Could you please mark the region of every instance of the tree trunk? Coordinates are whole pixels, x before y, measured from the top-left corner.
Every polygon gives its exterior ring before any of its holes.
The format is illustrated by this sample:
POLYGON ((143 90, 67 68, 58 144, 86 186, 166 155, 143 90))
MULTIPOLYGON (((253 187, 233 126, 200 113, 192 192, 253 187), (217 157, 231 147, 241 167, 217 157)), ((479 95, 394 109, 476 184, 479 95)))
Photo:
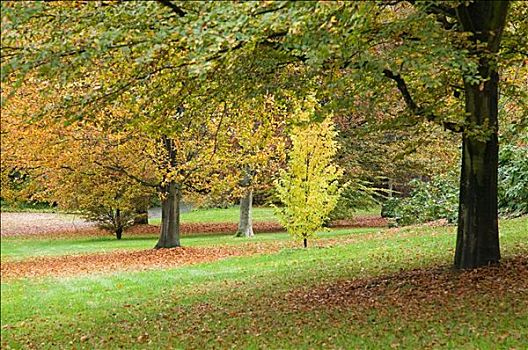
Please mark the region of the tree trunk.
POLYGON ((121 213, 119 208, 117 209, 116 210, 115 217, 116 229, 115 234, 116 232, 116 237, 119 241, 122 237, 123 229, 123 226, 121 220, 121 213))
POLYGON ((143 211, 139 211, 134 219, 134 225, 147 225, 148 223, 148 210, 141 210, 143 211))
POLYGON ((253 237, 254 235, 252 224, 252 202, 253 198, 252 193, 253 192, 250 188, 246 193, 240 200, 240 218, 238 227, 237 231, 235 235, 237 237, 253 237))
POLYGON ((303 241, 303 247, 306 248, 307 248, 307 238, 304 238, 303 241))
POLYGON ((473 33, 471 39, 474 45, 471 49, 472 54, 479 58, 479 74, 482 79, 479 83, 465 81, 466 127, 463 136, 457 241, 454 264, 456 268, 465 269, 498 263, 500 259, 497 194, 498 160, 498 86, 499 78, 495 62, 490 61, 491 54, 498 52, 502 30, 504 26, 508 7, 507 2, 491 1, 479 1, 466 6, 462 5, 457 8, 457 14, 464 29, 473 33), (485 48, 479 43, 487 43, 485 48))
POLYGON ((160 237, 155 247, 156 249, 178 247, 180 246, 180 212, 179 208, 181 197, 181 193, 177 184, 172 180, 168 185, 164 186, 164 193, 165 197, 162 201, 162 219, 160 233, 160 237))
POLYGON ((473 116, 479 117, 479 125, 492 129, 486 140, 481 140, 471 134, 465 133, 463 137, 462 164, 460 186, 459 209, 457 241, 455 259, 455 268, 472 268, 498 262, 500 257, 498 222, 497 188, 498 166, 497 107, 497 91, 498 75, 495 71, 481 92, 478 87, 466 87, 466 111, 473 116))
POLYGON ((122 238, 123 229, 122 227, 118 227, 116 230, 116 236, 117 240, 121 240, 122 238))

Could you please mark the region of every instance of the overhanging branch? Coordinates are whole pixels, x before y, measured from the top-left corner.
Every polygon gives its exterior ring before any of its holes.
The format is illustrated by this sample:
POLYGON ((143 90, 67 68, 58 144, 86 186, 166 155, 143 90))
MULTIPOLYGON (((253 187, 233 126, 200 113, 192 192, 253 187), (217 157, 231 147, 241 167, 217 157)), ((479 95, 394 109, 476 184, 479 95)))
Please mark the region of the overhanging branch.
POLYGON ((167 0, 157 0, 157 2, 169 8, 180 17, 184 17, 186 14, 186 12, 178 6, 172 3, 171 1, 167 0))
POLYGON ((383 72, 386 77, 395 81, 400 92, 408 108, 414 115, 423 117, 427 120, 433 122, 439 123, 446 129, 456 132, 462 132, 464 128, 460 125, 452 122, 442 121, 441 118, 430 111, 422 107, 418 106, 412 97, 407 86, 406 82, 400 74, 395 73, 388 69, 384 69, 383 72))

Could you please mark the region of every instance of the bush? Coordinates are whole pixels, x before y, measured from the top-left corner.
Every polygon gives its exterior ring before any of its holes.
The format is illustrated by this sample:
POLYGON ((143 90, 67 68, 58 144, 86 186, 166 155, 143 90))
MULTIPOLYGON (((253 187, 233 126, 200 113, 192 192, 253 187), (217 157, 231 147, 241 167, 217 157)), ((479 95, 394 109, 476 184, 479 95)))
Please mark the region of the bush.
MULTIPOLYGON (((381 216, 393 218, 396 225, 406 225, 425 222, 440 219, 446 219, 451 223, 456 223, 458 212, 458 177, 453 173, 448 175, 438 176, 427 182, 417 179, 411 181, 412 190, 409 197, 401 198, 390 198, 383 204, 381 216)), ((513 217, 528 214, 528 146, 522 141, 515 143, 508 143, 502 146, 499 153, 498 192, 498 203, 501 216, 513 217)))
POLYGON ((409 197, 403 198, 394 197, 387 200, 384 204, 382 210, 382 216, 393 218, 397 225, 407 225, 426 222, 441 219, 445 219, 450 223, 456 222, 458 213, 458 184, 457 177, 453 174, 434 177, 431 181, 425 181, 418 179, 414 179, 410 183, 412 189, 409 197))
POLYGON ((509 216, 519 216, 528 213, 528 145, 521 143, 517 145, 513 144, 507 144, 502 147, 499 154, 499 172, 498 176, 499 186, 498 198, 499 202, 499 208, 502 215, 509 216))

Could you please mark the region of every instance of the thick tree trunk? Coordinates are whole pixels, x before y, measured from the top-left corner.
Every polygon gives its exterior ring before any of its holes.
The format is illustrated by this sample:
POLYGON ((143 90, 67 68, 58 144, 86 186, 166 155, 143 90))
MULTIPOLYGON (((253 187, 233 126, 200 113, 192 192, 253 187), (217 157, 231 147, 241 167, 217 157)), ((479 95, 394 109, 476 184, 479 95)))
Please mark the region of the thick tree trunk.
POLYGON ((497 96, 498 74, 494 72, 482 91, 477 87, 466 87, 466 111, 477 118, 478 125, 488 128, 490 134, 483 140, 469 132, 464 134, 463 139, 462 162, 460 186, 459 211, 457 241, 455 257, 455 268, 472 268, 499 262, 500 257, 498 223, 497 184, 498 169, 497 104, 497 96))
POLYGON ((492 1, 477 1, 466 6, 462 5, 457 8, 457 14, 464 30, 472 32, 471 39, 474 45, 471 49, 472 54, 479 58, 479 74, 483 80, 477 82, 465 81, 466 124, 463 136, 458 227, 454 267, 462 269, 473 268, 498 263, 500 259, 497 194, 498 152, 498 86, 499 78, 495 62, 489 60, 498 51, 502 29, 504 28, 508 6, 508 2, 492 1), (482 43, 488 44, 483 49, 482 43))
POLYGON ((164 187, 165 197, 162 201, 162 219, 160 233, 160 237, 155 247, 156 249, 178 247, 180 246, 180 212, 179 207, 181 198, 181 194, 178 186, 175 182, 171 181, 168 185, 164 187))
POLYGON ((249 189, 244 196, 240 199, 240 217, 237 231, 235 235, 237 237, 253 237, 254 235, 252 224, 252 209, 253 193, 251 189, 249 189))

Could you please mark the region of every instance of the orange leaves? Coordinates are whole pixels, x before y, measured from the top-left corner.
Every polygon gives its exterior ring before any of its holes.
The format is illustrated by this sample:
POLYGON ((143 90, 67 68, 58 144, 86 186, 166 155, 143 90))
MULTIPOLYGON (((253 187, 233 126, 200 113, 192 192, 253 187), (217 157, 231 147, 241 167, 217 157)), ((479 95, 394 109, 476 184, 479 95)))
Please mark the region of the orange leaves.
POLYGON ((405 271, 396 274, 372 278, 337 282, 310 290, 297 290, 286 295, 287 299, 305 309, 322 307, 349 308, 356 306, 362 308, 396 308, 401 312, 400 316, 412 318, 420 316, 427 317, 428 310, 423 305, 428 305, 432 307, 447 307, 453 298, 461 298, 470 301, 473 296, 487 294, 498 297, 506 293, 525 293, 528 289, 528 258, 519 256, 511 260, 507 260, 497 267, 487 267, 469 271, 457 272, 445 268, 425 269, 405 271))
POLYGON ((142 270, 177 267, 185 265, 208 262, 229 257, 273 252, 279 249, 277 245, 246 244, 241 246, 205 247, 185 247, 166 249, 133 251, 129 252, 124 251, 101 254, 81 255, 54 257, 46 257, 17 262, 4 262, 1 266, 2 279, 29 277, 56 276, 75 276, 83 274, 102 273, 110 273, 115 271, 132 270, 142 270))

